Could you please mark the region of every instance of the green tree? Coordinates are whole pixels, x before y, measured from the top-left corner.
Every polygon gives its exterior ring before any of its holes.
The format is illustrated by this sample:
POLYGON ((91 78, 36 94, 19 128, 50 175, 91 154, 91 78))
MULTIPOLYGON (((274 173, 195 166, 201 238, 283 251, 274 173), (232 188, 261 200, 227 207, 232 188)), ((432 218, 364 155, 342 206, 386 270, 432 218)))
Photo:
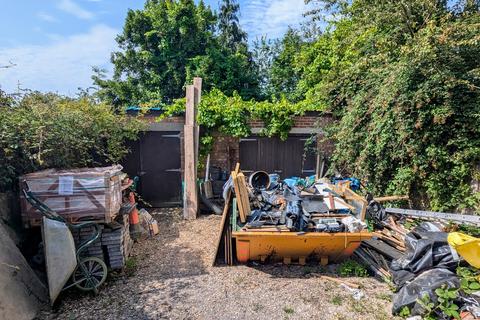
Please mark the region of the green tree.
POLYGON ((251 53, 248 49, 247 38, 247 34, 240 28, 238 15, 240 7, 236 1, 232 0, 223 0, 220 4, 220 9, 217 26, 218 30, 216 41, 207 49, 205 54, 194 58, 191 63, 187 68, 187 79, 191 79, 194 76, 201 76, 204 80, 206 90, 216 88, 228 95, 233 95, 234 92, 238 92, 240 96, 246 99, 259 98, 259 77, 255 69, 251 53))
POLYGON ((239 24, 239 14, 240 6, 236 0, 223 0, 220 4, 218 19, 219 39, 221 44, 230 49, 234 52, 240 50, 244 50, 246 47, 247 34, 241 28, 239 24))
POLYGON ((267 98, 277 98, 284 96, 289 100, 293 102, 299 101, 301 97, 296 95, 296 89, 300 76, 297 67, 297 55, 301 50, 305 43, 299 31, 289 27, 282 39, 277 39, 271 40, 264 37, 256 40, 254 44, 254 57, 261 87, 263 96, 267 98))
POLYGON ((279 44, 280 49, 278 55, 273 58, 273 60, 270 72, 270 86, 271 94, 277 97, 284 94, 289 100, 294 101, 299 99, 294 95, 297 84, 299 80, 299 74, 296 68, 296 56, 303 46, 304 42, 298 31, 289 27, 279 44))
POLYGON ((171 103, 174 99, 184 96, 184 84, 194 76, 206 77, 206 88, 217 86, 229 93, 235 90, 249 98, 257 85, 253 73, 240 74, 239 71, 249 63, 247 54, 226 50, 220 45, 219 39, 214 35, 217 18, 210 8, 201 1, 196 5, 193 0, 147 0, 143 10, 129 10, 122 33, 116 38, 121 50, 113 53, 111 59, 114 66, 113 78, 108 80, 102 70, 95 69, 94 81, 99 88, 98 95, 104 100, 115 105, 150 103, 171 103), (226 81, 222 76, 226 74, 226 81))

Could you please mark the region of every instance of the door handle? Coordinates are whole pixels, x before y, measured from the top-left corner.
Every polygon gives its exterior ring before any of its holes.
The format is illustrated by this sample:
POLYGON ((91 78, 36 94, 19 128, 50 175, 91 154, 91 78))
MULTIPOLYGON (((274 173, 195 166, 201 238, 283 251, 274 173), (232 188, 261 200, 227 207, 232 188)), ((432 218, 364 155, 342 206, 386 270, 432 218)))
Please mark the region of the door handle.
POLYGON ((181 172, 181 169, 166 169, 168 170, 164 170, 167 172, 181 172))

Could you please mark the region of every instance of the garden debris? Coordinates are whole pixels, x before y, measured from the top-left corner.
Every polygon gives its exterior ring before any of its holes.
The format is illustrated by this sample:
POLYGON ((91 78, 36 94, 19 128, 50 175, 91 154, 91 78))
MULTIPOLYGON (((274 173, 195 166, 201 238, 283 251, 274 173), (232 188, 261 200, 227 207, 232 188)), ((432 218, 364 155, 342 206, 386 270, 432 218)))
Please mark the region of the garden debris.
POLYGON ((362 290, 358 289, 353 289, 349 287, 349 286, 345 284, 341 284, 340 286, 350 292, 354 300, 361 300, 365 295, 362 290))
POLYGON ((406 284, 394 295, 392 311, 394 314, 398 314, 406 307, 408 308, 411 315, 420 315, 424 314, 425 308, 420 299, 425 299, 425 295, 429 296, 427 301, 437 303, 437 295, 435 294, 435 290, 444 286, 451 288, 458 288, 460 284, 456 275, 451 270, 440 268, 428 270, 422 273, 412 281, 406 284))
POLYGON ((422 315, 434 313, 436 317, 443 317, 447 311, 450 315, 458 311, 459 307, 472 309, 480 307, 480 298, 472 298, 476 289, 480 296, 480 284, 477 279, 471 276, 472 289, 468 289, 469 295, 460 287, 460 283, 467 281, 459 275, 458 267, 462 257, 473 266, 478 262, 478 239, 458 232, 450 232, 459 228, 458 222, 464 225, 480 225, 479 217, 436 212, 390 208, 386 209, 371 196, 367 212, 367 218, 375 226, 374 238, 363 242, 360 248, 356 250, 355 256, 366 264, 372 272, 386 280, 392 279, 398 291, 394 296, 392 310, 394 314, 402 313, 407 308, 410 315, 422 315), (438 294, 455 296, 450 303, 453 310, 445 311, 448 306, 436 307, 429 311, 427 306, 439 306, 438 294), (458 250, 462 245, 468 243, 471 247, 465 247, 465 251, 458 250))
POLYGON ((448 243, 472 266, 480 270, 480 239, 458 232, 451 232, 448 236, 448 243))
POLYGON ((348 287, 356 289, 358 289, 361 287, 357 284, 356 284, 343 280, 336 278, 331 277, 322 275, 321 277, 319 278, 331 281, 338 283, 342 285, 346 285, 348 287))
POLYGON ((157 235, 159 233, 158 224, 156 220, 145 209, 140 209, 139 212, 140 219, 140 223, 143 229, 150 237, 157 235))

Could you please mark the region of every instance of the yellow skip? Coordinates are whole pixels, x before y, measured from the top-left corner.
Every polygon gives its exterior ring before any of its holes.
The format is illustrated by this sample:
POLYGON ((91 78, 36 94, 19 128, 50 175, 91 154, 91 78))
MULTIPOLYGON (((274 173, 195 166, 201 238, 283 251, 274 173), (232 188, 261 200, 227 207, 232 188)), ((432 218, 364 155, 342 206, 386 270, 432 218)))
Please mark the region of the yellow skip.
POLYGON ((476 268, 480 268, 480 239, 461 233, 457 232, 453 232, 448 234, 448 243, 471 265, 476 268))

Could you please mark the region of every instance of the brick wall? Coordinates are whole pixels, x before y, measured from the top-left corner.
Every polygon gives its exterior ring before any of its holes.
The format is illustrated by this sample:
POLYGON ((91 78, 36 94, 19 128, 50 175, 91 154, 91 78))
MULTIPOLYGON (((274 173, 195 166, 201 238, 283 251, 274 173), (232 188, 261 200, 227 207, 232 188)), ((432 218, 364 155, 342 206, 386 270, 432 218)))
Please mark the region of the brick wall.
MULTIPOLYGON (((297 116, 293 118, 294 122, 294 128, 316 128, 318 123, 318 125, 319 125, 323 124, 320 122, 325 122, 325 118, 330 118, 330 116, 323 117, 319 117, 314 115, 305 115, 303 116, 297 116)), ((264 124, 262 120, 251 120, 247 122, 251 128, 263 128, 264 124)))
POLYGON ((185 122, 185 118, 182 116, 176 116, 165 118, 160 121, 157 121, 159 114, 150 113, 141 117, 141 121, 142 120, 148 123, 153 123, 157 122, 162 123, 175 123, 184 124, 185 122))
POLYGON ((239 139, 234 137, 228 136, 217 132, 213 134, 214 138, 214 141, 210 155, 212 156, 210 160, 211 166, 215 166, 219 167, 228 172, 232 171, 235 165, 239 158, 239 139))

